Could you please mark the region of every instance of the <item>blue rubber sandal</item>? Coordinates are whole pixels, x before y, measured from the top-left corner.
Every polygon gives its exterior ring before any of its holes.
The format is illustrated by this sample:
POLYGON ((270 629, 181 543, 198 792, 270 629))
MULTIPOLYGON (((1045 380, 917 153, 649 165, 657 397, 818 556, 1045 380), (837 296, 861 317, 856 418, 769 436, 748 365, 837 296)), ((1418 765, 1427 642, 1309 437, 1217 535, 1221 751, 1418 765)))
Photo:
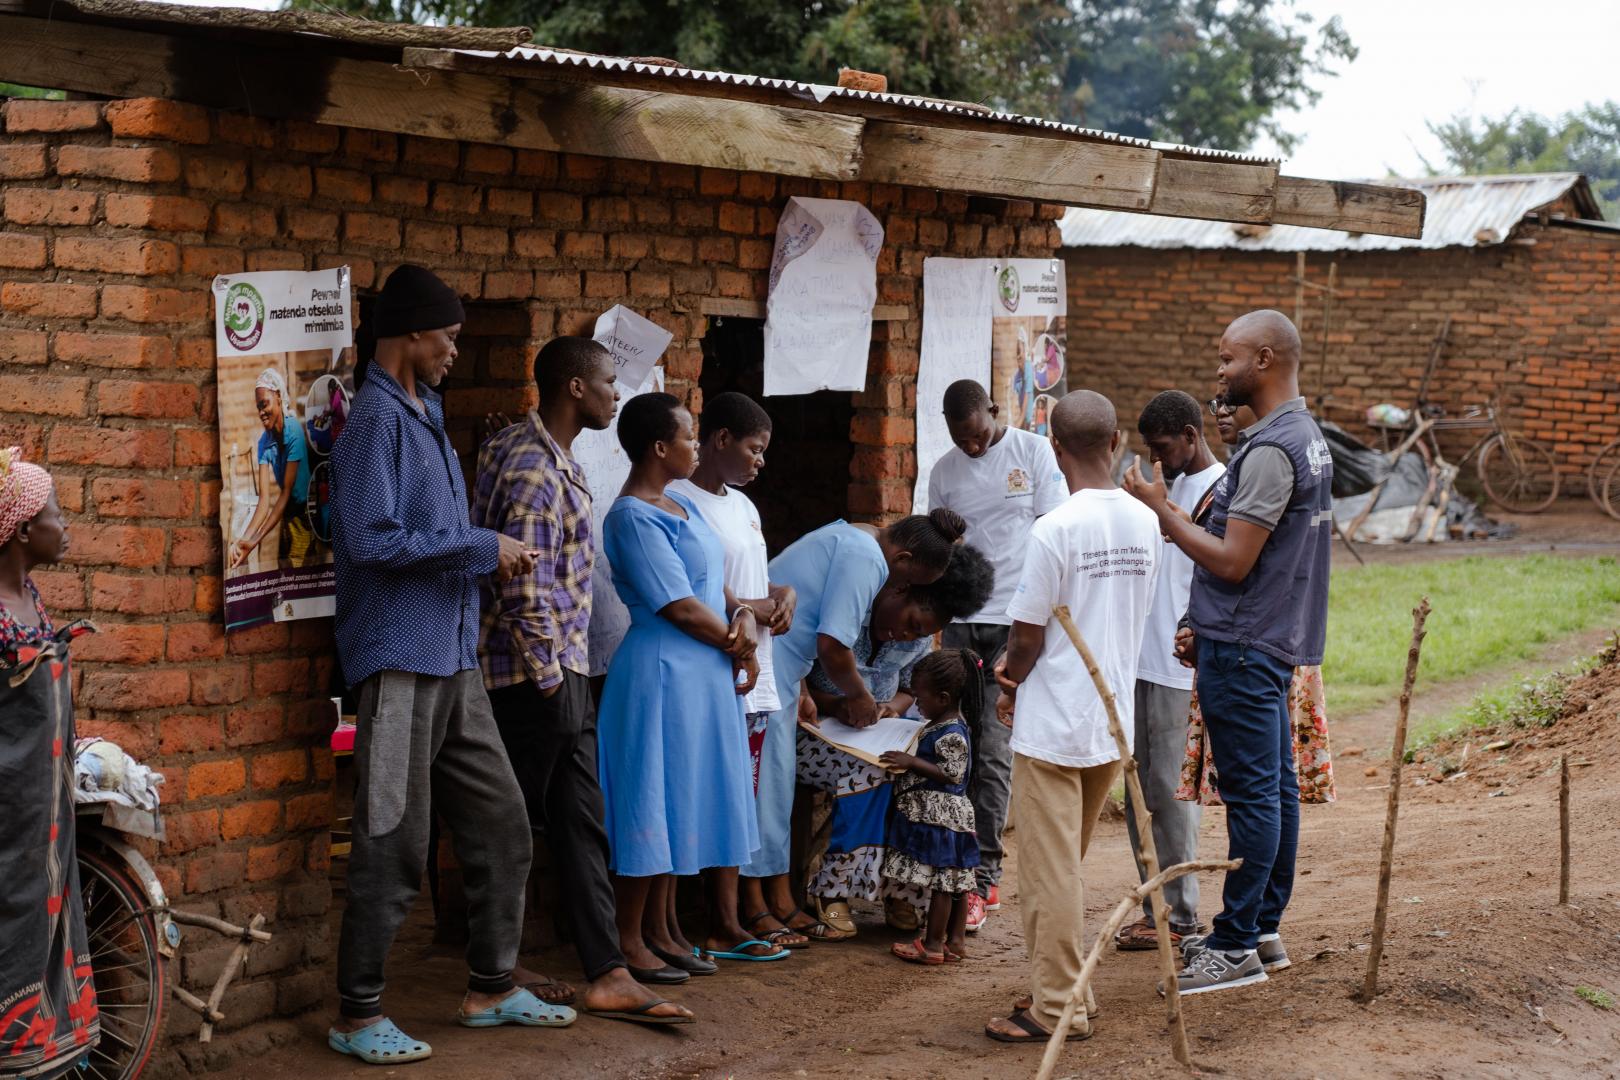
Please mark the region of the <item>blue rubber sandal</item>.
POLYGON ((418 1061, 431 1057, 432 1050, 429 1045, 409 1037, 387 1018, 348 1034, 334 1028, 329 1030, 328 1042, 332 1049, 342 1054, 356 1057, 370 1064, 389 1065, 418 1061))
POLYGON ((718 959, 755 962, 771 962, 789 959, 791 953, 785 948, 768 941, 757 939, 750 939, 739 943, 730 950, 707 950, 709 956, 718 959), (752 946, 777 947, 780 951, 772 955, 756 955, 743 951, 752 946))
POLYGON ((564 1027, 573 1023, 577 1015, 572 1007, 548 1004, 526 989, 520 988, 494 1005, 475 1013, 458 1012, 458 1022, 464 1026, 478 1028, 494 1027, 509 1024, 540 1027, 564 1027))

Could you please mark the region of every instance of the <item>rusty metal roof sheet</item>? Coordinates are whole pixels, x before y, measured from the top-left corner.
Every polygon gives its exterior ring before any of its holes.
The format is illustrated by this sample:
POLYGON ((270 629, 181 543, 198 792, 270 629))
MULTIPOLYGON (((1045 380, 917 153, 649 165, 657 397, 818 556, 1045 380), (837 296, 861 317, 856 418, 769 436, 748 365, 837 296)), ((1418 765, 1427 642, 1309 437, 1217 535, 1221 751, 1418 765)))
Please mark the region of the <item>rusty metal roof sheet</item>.
POLYGON ((1389 179, 1376 182, 1420 189, 1428 199, 1422 238, 1412 239, 1283 225, 1257 226, 1088 209, 1071 208, 1060 223, 1064 247, 1116 247, 1225 249, 1261 251, 1344 251, 1485 246, 1504 242, 1521 220, 1572 192, 1582 218, 1602 217, 1585 178, 1576 172, 1521 175, 1389 179))

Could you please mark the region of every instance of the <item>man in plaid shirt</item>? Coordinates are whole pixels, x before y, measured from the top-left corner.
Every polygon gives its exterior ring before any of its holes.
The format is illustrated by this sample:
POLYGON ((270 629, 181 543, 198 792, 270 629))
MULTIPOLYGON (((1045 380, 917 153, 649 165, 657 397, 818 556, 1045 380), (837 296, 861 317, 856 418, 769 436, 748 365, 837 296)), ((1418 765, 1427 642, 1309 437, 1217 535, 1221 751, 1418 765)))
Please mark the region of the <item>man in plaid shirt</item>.
MULTIPOLYGON (((591 614, 594 549, 591 494, 570 449, 581 429, 604 430, 613 422, 618 396, 611 353, 587 337, 562 337, 549 342, 535 358, 534 373, 540 399, 538 410, 493 436, 480 448, 472 518, 478 524, 516 538, 535 557, 534 573, 484 587, 479 654, 497 724, 526 801, 532 829, 545 832, 576 932, 576 946, 588 980, 583 1003, 587 1012, 649 1024, 691 1023, 692 1013, 651 993, 632 978, 619 948, 602 796, 597 777, 596 719, 588 681, 587 632, 591 614)), ((573 1001, 573 989, 539 976, 530 989, 549 1002, 573 1001)))

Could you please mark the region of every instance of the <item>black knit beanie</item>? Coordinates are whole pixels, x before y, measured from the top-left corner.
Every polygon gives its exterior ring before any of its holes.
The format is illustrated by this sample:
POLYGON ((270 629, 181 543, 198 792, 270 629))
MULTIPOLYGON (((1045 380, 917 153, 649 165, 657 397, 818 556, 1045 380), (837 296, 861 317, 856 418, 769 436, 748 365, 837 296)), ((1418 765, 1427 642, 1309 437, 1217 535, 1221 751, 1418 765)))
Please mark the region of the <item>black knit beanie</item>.
POLYGON ((464 322, 465 314, 461 300, 451 288, 429 270, 412 264, 402 264, 391 273, 376 300, 373 311, 374 335, 379 339, 406 335, 413 332, 447 327, 464 322))

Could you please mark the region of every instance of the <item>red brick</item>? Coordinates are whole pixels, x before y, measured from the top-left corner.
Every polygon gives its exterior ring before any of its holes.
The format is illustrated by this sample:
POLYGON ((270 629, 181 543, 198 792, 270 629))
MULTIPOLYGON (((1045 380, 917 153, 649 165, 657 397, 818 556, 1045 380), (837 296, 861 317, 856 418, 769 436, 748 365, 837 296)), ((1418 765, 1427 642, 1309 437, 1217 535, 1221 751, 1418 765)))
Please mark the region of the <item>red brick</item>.
POLYGON ((336 151, 340 143, 341 129, 328 125, 313 124, 300 121, 287 121, 285 125, 285 135, 288 148, 293 151, 320 154, 326 154, 336 151))
POLYGON ((249 837, 255 838, 267 836, 277 831, 281 821, 281 805, 273 800, 258 800, 227 807, 221 812, 220 835, 224 841, 229 842, 249 837))
POLYGON ((186 865, 184 892, 189 895, 201 895, 238 886, 246 880, 247 864, 247 854, 239 851, 210 851, 192 857, 186 865))
POLYGON ((542 298, 561 299, 581 296, 581 274, 576 271, 559 271, 547 272, 543 271, 535 274, 535 295, 542 298))
POLYGON ((186 702, 189 678, 186 672, 162 669, 129 672, 100 668, 86 671, 79 703, 81 707, 115 711, 128 711, 175 706, 186 702))
POLYGON ((187 798, 192 800, 229 795, 241 791, 245 787, 247 774, 245 763, 241 757, 192 764, 186 771, 187 798))
POLYGON ((223 658, 225 650, 224 644, 225 636, 222 625, 209 622, 192 622, 188 623, 170 623, 166 653, 168 661, 179 663, 223 658))
POLYGON ((475 214, 480 211, 482 200, 481 189, 475 186, 442 182, 437 182, 434 186, 431 205, 434 211, 441 213, 475 214))
POLYGON ((301 271, 307 268, 306 258, 301 252, 273 249, 250 251, 245 258, 246 269, 251 272, 266 271, 286 271, 290 270, 301 271))
POLYGON ((420 208, 426 206, 428 202, 429 186, 427 181, 415 178, 384 176, 376 179, 376 200, 383 203, 420 208))
POLYGON ((165 543, 165 532, 156 528, 83 522, 72 525, 69 560, 79 565, 111 565, 142 568, 161 564, 165 543))
POLYGON ((583 220, 583 201, 577 196, 556 192, 543 191, 538 194, 536 217, 541 220, 557 222, 577 222, 583 220))
POLYGON ((210 565, 220 558, 219 528, 185 528, 172 529, 173 543, 169 558, 169 565, 173 567, 194 567, 210 565))
POLYGON ((4 193, 4 215, 6 220, 23 225, 88 225, 95 219, 96 197, 94 193, 68 188, 22 188, 12 187, 4 193))
MULTIPOLYGON (((209 278, 222 274, 240 273, 245 265, 243 251, 238 247, 204 247, 187 245, 181 248, 181 270, 184 274, 209 278)), ((329 232, 322 235, 329 236, 333 234, 329 232)), ((212 342, 210 342, 210 355, 212 351, 212 342)))
POLYGON ((221 818, 219 809, 208 808, 203 810, 181 811, 168 810, 164 815, 166 837, 163 843, 164 854, 181 854, 201 848, 216 845, 221 839, 221 818))
POLYGON ((233 704, 244 699, 248 691, 249 670, 245 664, 216 665, 192 671, 190 700, 193 705, 205 705, 233 704))
POLYGON ((247 187, 247 164, 243 159, 218 156, 189 156, 185 164, 185 183, 189 187, 232 194, 241 194, 247 187))
POLYGON ((654 249, 656 257, 667 262, 688 263, 693 260, 695 252, 693 239, 686 237, 657 236, 654 241, 654 249))
POLYGON ((57 172, 64 176, 83 176, 139 183, 165 183, 179 179, 181 162, 173 150, 162 148, 97 147, 66 145, 59 148, 56 162, 57 172))
POLYGON ((345 128, 343 132, 343 151, 346 156, 382 163, 393 163, 398 155, 398 141, 396 136, 387 132, 356 128, 345 128))
POLYGON ((333 820, 333 798, 328 792, 317 792, 288 799, 285 808, 285 826, 288 831, 312 830, 329 828, 333 820))
POLYGON ((600 233, 590 232, 572 232, 563 234, 561 251, 563 256, 570 259, 599 259, 603 257, 605 248, 604 239, 600 233))
MULTIPOLYGON (((119 745, 130 756, 138 760, 152 758, 157 752, 154 722, 148 719, 116 719, 117 714, 110 714, 104 712, 93 715, 82 714, 77 730, 79 737, 91 736, 104 738, 119 745)), ((165 799, 171 794, 167 779, 164 787, 165 799)))
POLYGON ((174 435, 174 464, 179 467, 218 465, 218 442, 217 433, 211 429, 200 430, 175 430, 174 435))
POLYGON ((534 274, 524 271, 493 271, 485 274, 482 296, 486 300, 527 299, 533 295, 534 283, 534 274))
POLYGON ((107 222, 115 226, 154 229, 167 232, 199 232, 206 229, 210 215, 208 205, 200 200, 177 196, 159 196, 110 192, 104 196, 104 211, 107 222))
POLYGON ((526 218, 532 216, 534 200, 532 193, 528 191, 508 189, 490 188, 486 194, 486 205, 489 213, 526 218))
POLYGON ((279 235, 275 209, 267 206, 245 203, 222 203, 214 208, 210 231, 222 237, 240 237, 270 239, 279 235))
POLYGON ((33 179, 46 176, 49 170, 45 144, 14 144, 0 147, 0 179, 33 179))
POLYGON ((290 840, 275 844, 249 849, 245 879, 255 882, 285 877, 297 871, 304 860, 304 847, 300 841, 290 840))
POLYGON ((98 513, 104 517, 152 517, 185 518, 196 514, 196 484, 188 480, 170 480, 155 478, 121 478, 99 477, 92 480, 91 489, 98 513))
POLYGON ((499 256, 507 254, 509 239, 508 232, 505 228, 467 225, 461 228, 461 246, 463 251, 473 254, 499 256))
MULTIPOLYGON (((174 350, 169 338, 107 333, 83 333, 62 331, 55 336, 55 356, 59 362, 114 368, 137 369, 169 365, 173 358, 174 350)), ((99 463, 114 464, 109 461, 99 463)))
POLYGON ((715 223, 715 211, 713 205, 707 202, 697 202, 689 200, 682 200, 676 203, 676 224, 686 227, 712 228, 715 223))
POLYGON ((493 175, 504 175, 512 172, 514 161, 512 151, 503 147, 477 144, 467 146, 463 160, 463 167, 466 172, 493 175))
POLYGON ((518 175, 546 180, 555 180, 559 174, 560 166, 559 156, 556 152, 524 149, 516 150, 515 171, 518 175))
MULTIPOLYGON (((141 323, 179 323, 207 320, 210 313, 210 298, 205 290, 185 290, 119 285, 107 285, 102 290, 102 314, 106 317, 141 323)), ((0 302, 4 301, 4 292, 0 290, 0 302)))
POLYGON ((27 269, 43 269, 46 265, 46 242, 44 236, 21 233, 0 233, 0 267, 27 269))
MULTIPOLYGON (((768 201, 774 198, 776 193, 776 178, 770 174, 752 173, 744 173, 739 178, 738 194, 743 198, 768 201)), ((854 198, 850 195, 843 195, 844 198, 854 198)))
POLYGON ((99 273, 150 276, 176 273, 180 267, 179 247, 171 242, 145 239, 105 239, 85 237, 57 237, 53 252, 53 261, 59 268, 92 271, 99 273))
POLYGON ((162 98, 139 98, 108 103, 104 114, 116 138, 152 138, 191 144, 206 144, 209 140, 209 123, 207 109, 162 98))
POLYGON ((624 297, 626 288, 626 275, 622 272, 587 271, 585 275, 584 295, 597 298, 624 297))
POLYGON ((303 782, 308 776, 308 754, 305 749, 258 753, 254 758, 252 766, 253 787, 258 790, 272 790, 290 784, 303 782))
POLYGON ((608 239, 608 254, 611 259, 632 262, 644 258, 651 252, 652 239, 648 234, 632 233, 612 233, 608 239))
POLYGON ((404 160, 408 163, 452 170, 458 169, 460 162, 460 144, 454 141, 424 137, 408 136, 404 140, 404 160))
POLYGON ((275 121, 262 117, 235 115, 221 125, 215 135, 216 141, 257 149, 266 150, 274 148, 277 137, 277 125, 275 121))
POLYGON ((160 752, 165 755, 184 753, 191 754, 216 750, 222 745, 221 724, 217 715, 170 715, 163 717, 160 727, 160 752))
POLYGON ((84 511, 85 479, 81 476, 68 476, 58 473, 54 478, 54 489, 62 509, 70 514, 79 514, 84 511))
POLYGON ((6 412, 64 416, 85 416, 89 380, 82 378, 57 377, 29 374, 13 376, 0 376, 0 401, 5 402, 6 412))
POLYGON ((142 382, 119 380, 103 380, 98 383, 98 414, 105 416, 126 416, 148 418, 184 418, 197 416, 200 395, 198 387, 189 383, 167 382, 142 382))
POLYGON ((65 610, 78 611, 84 609, 84 581, 77 570, 35 570, 31 573, 31 578, 39 589, 47 610, 65 610))
POLYGON ((186 578, 150 574, 126 575, 98 571, 91 576, 91 605, 95 610, 131 614, 158 614, 187 610, 191 607, 192 583, 186 578))
POLYGON ((913 445, 915 438, 915 421, 910 417, 865 413, 856 414, 851 424, 851 441, 858 444, 882 446, 913 445))
POLYGON ((368 204, 371 200, 372 185, 370 177, 363 173, 352 170, 329 168, 316 168, 314 172, 315 192, 317 197, 341 202, 347 204, 368 204))
POLYGON ((48 343, 48 335, 42 331, 20 330, 0 328, 0 363, 15 364, 43 364, 47 361, 48 343))
POLYGON ((371 213, 349 213, 344 216, 344 240, 351 243, 387 248, 398 248, 400 244, 400 223, 397 218, 371 213))
POLYGON ((25 99, 14 99, 5 104, 6 131, 10 133, 31 132, 43 132, 52 133, 91 130, 102 126, 102 104, 95 102, 75 102, 25 99))
POLYGON ((288 735, 284 706, 272 705, 234 710, 226 717, 226 739, 230 746, 256 745, 284 739, 288 735))
POLYGON ((512 247, 514 253, 525 258, 538 259, 555 257, 557 250, 556 244, 557 238, 555 231, 540 229, 517 229, 512 236, 512 247))
POLYGON ((49 441, 48 458, 52 464, 79 465, 97 465, 143 469, 166 469, 171 463, 169 435, 165 430, 153 428, 128 430, 100 427, 83 427, 59 423, 52 428, 49 441))
POLYGON ((404 249, 411 252, 424 251, 446 254, 454 252, 457 244, 457 231, 455 226, 417 222, 412 221, 405 224, 404 249))
POLYGON ((638 297, 669 297, 672 291, 670 274, 642 271, 635 271, 630 275, 629 294, 638 297))
POLYGON ((84 636, 74 644, 74 656, 83 661, 131 664, 148 664, 161 660, 165 627, 161 624, 100 623, 98 633, 84 636))

